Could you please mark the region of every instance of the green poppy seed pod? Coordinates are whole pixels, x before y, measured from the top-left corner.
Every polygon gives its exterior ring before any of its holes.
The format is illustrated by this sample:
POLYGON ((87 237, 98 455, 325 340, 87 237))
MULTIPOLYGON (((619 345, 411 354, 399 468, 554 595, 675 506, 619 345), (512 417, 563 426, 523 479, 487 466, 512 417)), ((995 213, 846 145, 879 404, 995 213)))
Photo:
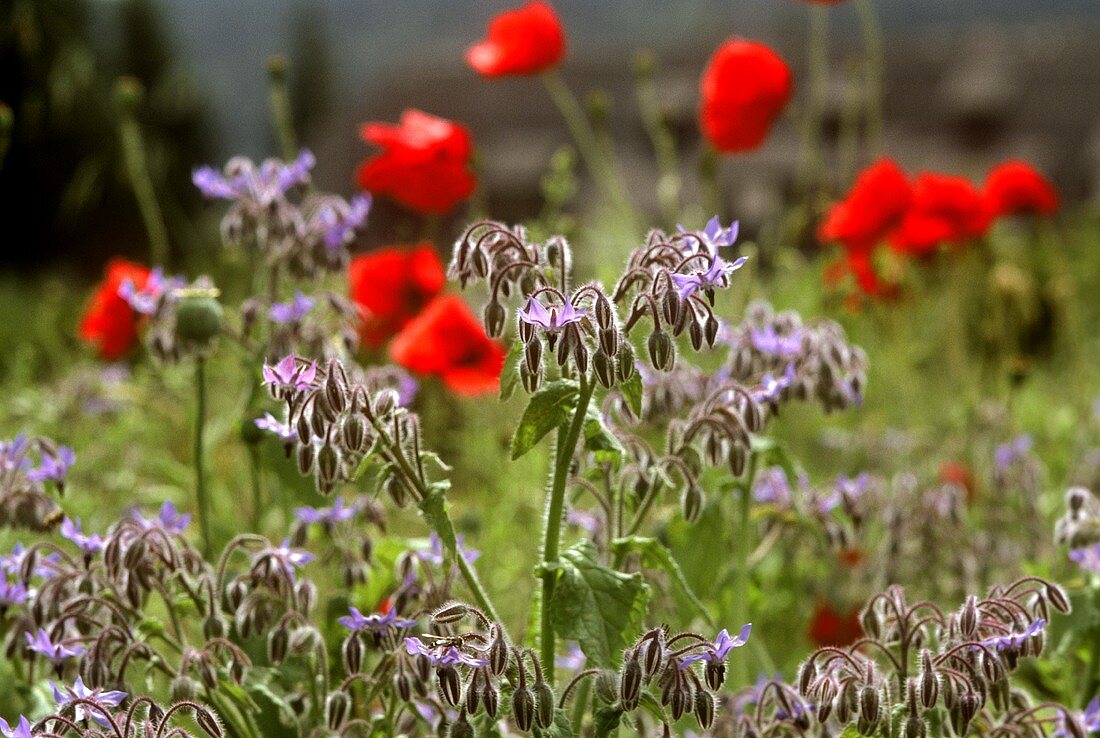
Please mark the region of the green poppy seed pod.
POLYGON ((610 357, 617 354, 620 338, 618 330, 613 327, 600 329, 599 334, 599 348, 610 357))
POLYGON ((349 695, 342 690, 335 690, 328 695, 325 707, 328 726, 330 730, 336 731, 342 726, 351 708, 351 700, 349 695))
POLYGON ((268 658, 273 664, 278 665, 282 663, 285 659, 287 654, 289 642, 289 634, 286 628, 280 626, 271 630, 268 635, 267 644, 268 658))
POLYGON ((442 624, 448 624, 457 622, 463 618, 469 613, 469 609, 465 604, 458 602, 449 602, 440 607, 433 612, 431 617, 434 622, 442 624))
POLYGON ((223 308, 217 299, 218 291, 213 289, 187 289, 179 291, 180 297, 176 311, 176 324, 175 335, 178 340, 205 346, 222 331, 224 320, 223 308))
POLYGON ((363 653, 364 652, 362 641, 358 633, 352 632, 345 640, 342 647, 342 653, 345 670, 349 675, 356 674, 361 670, 363 653))
POLYGON ((482 691, 482 700, 486 713, 491 719, 495 719, 498 713, 499 707, 499 693, 495 686, 486 678, 484 687, 482 691))
POLYGON ((525 686, 517 688, 513 693, 512 700, 513 715, 517 726, 521 732, 527 732, 531 729, 535 716, 535 708, 534 699, 529 688, 525 686))
POLYGON ((620 699, 625 710, 632 710, 638 707, 643 679, 643 670, 636 651, 630 650, 625 653, 620 679, 620 699))
POLYGON ((701 689, 696 691, 694 703, 694 714, 697 722, 701 729, 708 730, 713 723, 715 714, 715 701, 713 696, 706 691, 701 689))
POLYGON ((535 701, 535 724, 541 729, 546 730, 553 724, 555 701, 553 689, 544 681, 539 681, 533 687, 533 693, 535 701))
POLYGON ((608 355, 600 348, 593 356, 593 367, 594 373, 599 383, 606 388, 613 386, 616 376, 612 362, 608 355))
POLYGON ((689 484, 685 487, 681 502, 684 520, 689 523, 694 523, 698 518, 701 512, 705 498, 700 488, 694 484, 689 484))
POLYGON ((503 634, 503 629, 497 624, 491 625, 491 632, 492 638, 490 644, 488 656, 489 664, 490 669, 494 675, 498 676, 502 675, 506 671, 508 663, 508 646, 503 634))
POLYGON ((439 691, 446 703, 452 706, 457 706, 461 698, 462 687, 459 673, 454 666, 448 664, 442 666, 437 669, 436 674, 439 691))
POLYGON ((632 378, 636 369, 635 364, 635 357, 633 348, 629 342, 621 340, 616 357, 616 366, 620 381, 625 382, 632 378))
POLYGON ((507 318, 507 314, 504 306, 497 301, 493 300, 486 305, 483 312, 483 321, 488 335, 493 338, 498 338, 502 335, 507 318))

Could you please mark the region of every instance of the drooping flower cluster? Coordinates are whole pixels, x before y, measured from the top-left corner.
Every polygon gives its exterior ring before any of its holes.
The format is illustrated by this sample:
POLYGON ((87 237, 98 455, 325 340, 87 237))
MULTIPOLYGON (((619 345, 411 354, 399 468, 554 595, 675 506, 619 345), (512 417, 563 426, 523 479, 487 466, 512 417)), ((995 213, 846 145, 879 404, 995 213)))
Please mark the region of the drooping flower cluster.
MULTIPOLYGON (((928 601, 909 603, 900 587, 894 586, 872 598, 860 616, 865 637, 845 649, 829 647, 819 649, 799 668, 798 689, 813 707, 807 713, 819 723, 843 727, 853 724, 861 735, 872 735, 886 721, 900 715, 901 734, 909 738, 927 735, 929 721, 950 726, 956 736, 963 736, 973 729, 986 736, 1036 729, 1055 720, 1074 721, 1078 718, 1063 706, 1051 703, 1033 704, 1025 693, 1011 689, 1010 678, 1021 658, 1040 655, 1051 610, 1069 613, 1069 601, 1059 586, 1037 578, 1025 578, 1005 587, 993 587, 984 599, 970 595, 958 611, 946 613, 928 601)), ((1071 734, 1084 735, 1076 723, 1071 734)))
POLYGON ((1055 533, 1056 542, 1070 548, 1069 557, 1084 570, 1100 573, 1100 501, 1085 487, 1072 487, 1065 493, 1065 514, 1056 522, 1055 533))
POLYGON ((49 488, 63 494, 67 474, 76 459, 74 450, 43 437, 28 437, 21 434, 10 440, 0 442, 0 527, 19 527, 39 531, 50 530, 60 521, 60 510, 54 498, 48 492, 49 488))
POLYGON ((213 711, 190 700, 180 700, 164 706, 150 697, 140 697, 123 706, 128 694, 117 690, 89 689, 79 677, 73 685, 60 687, 51 683, 56 706, 53 713, 32 724, 25 716, 21 716, 14 726, 0 717, 0 734, 6 738, 33 738, 37 736, 74 735, 84 738, 128 738, 132 735, 167 735, 182 738, 196 738, 196 733, 184 726, 189 722, 180 719, 189 714, 203 735, 212 738, 221 738, 224 734, 220 720, 213 711))

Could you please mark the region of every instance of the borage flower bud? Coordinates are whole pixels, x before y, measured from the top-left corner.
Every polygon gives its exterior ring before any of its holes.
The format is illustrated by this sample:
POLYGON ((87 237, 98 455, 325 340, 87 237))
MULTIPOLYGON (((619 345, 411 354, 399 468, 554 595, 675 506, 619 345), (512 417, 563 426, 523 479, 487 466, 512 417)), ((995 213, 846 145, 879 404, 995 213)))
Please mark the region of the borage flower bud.
POLYGON ((623 707, 628 711, 636 708, 639 702, 643 678, 643 670, 637 652, 629 649, 624 655, 622 670, 620 677, 620 697, 623 707))
POLYGON ((703 494, 698 485, 691 483, 685 487, 681 502, 684 520, 689 523, 694 523, 698 518, 701 512, 705 499, 703 494))
POLYGON ((621 341, 618 350, 616 358, 616 367, 618 372, 619 380, 625 382, 632 378, 636 369, 635 364, 635 356, 633 348, 627 341, 621 341))
POLYGON ((864 735, 871 735, 874 728, 880 719, 880 707, 881 703, 879 691, 869 684, 861 688, 859 696, 859 707, 861 724, 867 726, 871 726, 871 730, 867 731, 860 729, 860 733, 864 735))
POLYGON ((608 388, 612 387, 615 381, 615 369, 609 356, 601 348, 593 356, 593 368, 596 378, 603 387, 608 388))
POLYGON ((485 679, 485 685, 482 692, 482 700, 486 713, 491 719, 495 719, 498 713, 499 707, 499 692, 489 679, 485 679))
POLYGON ((739 443, 733 443, 730 447, 727 457, 728 465, 732 475, 735 477, 739 477, 743 475, 747 466, 748 456, 748 452, 746 448, 739 443))
POLYGON ((520 731, 525 732, 529 731, 535 718, 535 708, 534 699, 530 690, 525 686, 521 686, 514 691, 512 697, 513 716, 520 731))
POLYGON ((937 700, 939 692, 939 682, 938 677, 933 667, 931 653, 926 648, 921 654, 921 669, 919 683, 921 704, 926 709, 931 709, 935 704, 937 700))
POLYGON ((615 355, 618 350, 620 336, 616 328, 612 327, 599 330, 599 348, 610 357, 615 355))
POLYGON ((553 689, 544 681, 538 681, 533 687, 533 694, 535 702, 535 712, 534 719, 536 726, 543 730, 548 730, 553 723, 554 715, 554 705, 555 701, 553 689))
POLYGON ((534 372, 541 371, 543 350, 542 341, 536 338, 533 338, 525 343, 524 348, 524 358, 525 366, 529 371, 534 372))
POLYGON ((652 366, 659 371, 670 371, 675 363, 675 352, 671 337, 665 331, 657 330, 650 334, 648 341, 648 349, 652 366))
POLYGON ((715 714, 715 699, 711 694, 704 690, 700 689, 695 692, 694 714, 701 729, 708 730, 713 723, 715 714))
POLYGON ((335 690, 328 695, 325 706, 328 726, 330 730, 336 731, 342 726, 351 708, 351 700, 349 695, 345 692, 341 690, 335 690))
POLYGON ((289 642, 289 634, 285 627, 280 626, 271 630, 268 635, 267 644, 268 657, 271 662, 276 665, 280 665, 285 659, 287 654, 289 642))
POLYGON ((450 724, 448 734, 449 738, 474 738, 475 733, 473 728, 467 719, 464 710, 455 721, 450 724))
POLYGON ((359 673, 362 664, 363 650, 363 645, 358 633, 354 632, 345 639, 342 649, 342 653, 345 669, 348 675, 359 673))
POLYGON ((665 647, 663 635, 659 629, 644 639, 638 650, 642 661, 643 671, 648 679, 659 671, 664 663, 664 655, 665 647))
POLYGON ((532 394, 540 388, 543 382, 544 377, 544 373, 541 368, 535 371, 530 370, 525 366, 521 366, 520 371, 521 381, 526 392, 532 394))
POLYGON ((508 646, 503 634, 503 630, 499 625, 494 623, 490 628, 490 632, 492 637, 490 644, 488 659, 490 668, 493 674, 498 676, 502 675, 506 671, 508 662, 508 646))
POLYGON ((436 672, 437 681, 440 693, 446 702, 452 706, 457 706, 461 698, 462 689, 460 676, 457 670, 453 665, 446 664, 439 667, 436 672))
POLYGON ((485 307, 483 314, 483 321, 488 335, 493 338, 498 338, 502 335, 507 316, 505 308, 495 300, 491 300, 485 307))
POLYGON ((448 624, 457 622, 466 616, 470 609, 465 605, 459 602, 450 602, 435 610, 432 614, 431 619, 435 622, 441 624, 448 624))
POLYGON ((925 738, 927 726, 925 720, 920 717, 911 714, 906 720, 902 734, 903 738, 925 738))
POLYGON ((171 702, 185 702, 194 701, 197 697, 202 687, 193 678, 181 674, 173 679, 170 684, 169 693, 171 702))

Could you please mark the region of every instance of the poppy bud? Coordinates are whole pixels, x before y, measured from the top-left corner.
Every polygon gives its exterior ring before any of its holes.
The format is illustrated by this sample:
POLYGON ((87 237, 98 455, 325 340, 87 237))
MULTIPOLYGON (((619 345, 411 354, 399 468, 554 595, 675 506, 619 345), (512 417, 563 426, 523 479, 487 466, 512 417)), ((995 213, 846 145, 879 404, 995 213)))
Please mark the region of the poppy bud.
POLYGON ((454 666, 450 665, 444 665, 436 670, 436 675, 440 693, 446 702, 452 706, 457 706, 460 699, 462 690, 460 677, 454 666))
POLYGON ((342 726, 351 706, 351 701, 349 695, 345 692, 341 690, 336 690, 329 694, 326 701, 326 709, 327 723, 330 730, 338 730, 342 726))
POLYGON ((217 298, 218 290, 208 289, 181 290, 181 298, 177 304, 175 334, 177 339, 203 346, 207 344, 221 332, 223 324, 223 309, 217 298))
POLYGON ((530 730, 535 717, 535 708, 534 699, 529 688, 524 686, 516 689, 512 694, 513 713, 517 726, 521 732, 526 732, 530 730))
POLYGON ((502 335, 507 316, 504 306, 495 300, 492 300, 485 306, 483 314, 483 321, 488 335, 493 338, 498 338, 502 335))

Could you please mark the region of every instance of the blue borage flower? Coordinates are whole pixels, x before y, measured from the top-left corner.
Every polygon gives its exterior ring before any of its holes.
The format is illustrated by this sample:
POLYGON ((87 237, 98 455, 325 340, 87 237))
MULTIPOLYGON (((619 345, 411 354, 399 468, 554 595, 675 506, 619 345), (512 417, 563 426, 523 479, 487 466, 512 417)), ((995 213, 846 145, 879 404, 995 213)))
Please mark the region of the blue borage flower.
POLYGON ((193 171, 192 180, 195 186, 207 197, 214 199, 234 200, 238 201, 247 200, 263 208, 284 196, 288 190, 297 185, 307 183, 310 178, 310 171, 317 161, 309 150, 303 149, 294 161, 287 163, 273 158, 265 160, 258 167, 250 160, 244 157, 235 157, 228 162, 221 173, 207 165, 193 171))
POLYGON ((347 201, 335 196, 321 196, 312 208, 307 221, 307 230, 320 234, 322 241, 331 254, 354 239, 355 231, 363 227, 366 223, 372 204, 372 197, 370 193, 363 193, 347 201))
POLYGON ((0 734, 7 738, 33 738, 31 730, 31 724, 26 717, 21 715, 18 724, 13 728, 5 719, 0 718, 0 734))
POLYGON ((557 333, 567 326, 581 321, 586 315, 586 311, 576 308, 568 298, 559 306, 552 306, 548 311, 533 294, 529 299, 526 307, 518 311, 519 320, 529 325, 539 328, 548 333, 557 333))
POLYGON ((107 716, 107 708, 117 708, 126 697, 127 693, 115 690, 92 689, 85 686, 82 679, 79 675, 72 687, 66 686, 60 687, 53 682, 49 682, 58 707, 61 708, 70 703, 75 702, 73 717, 78 722, 86 719, 90 719, 102 727, 106 728, 110 726, 110 721, 107 716), (90 701, 92 705, 86 704, 83 700, 90 701))
POLYGON ((83 533, 80 518, 74 519, 65 516, 60 528, 60 534, 65 538, 73 543, 88 557, 102 552, 106 544, 106 539, 99 535, 88 535, 83 533))
MULTIPOLYGON (((20 543, 16 543, 9 555, 0 557, 0 569, 10 575, 21 576, 24 563, 29 551, 20 543)), ((51 553, 44 556, 36 557, 32 574, 45 579, 50 578, 56 573, 52 565, 60 560, 59 554, 51 553)))
MULTIPOLYGON (((429 537, 429 548, 416 551, 414 555, 420 560, 440 567, 445 561, 445 552, 440 537, 433 530, 429 537)), ((481 551, 463 548, 464 536, 460 534, 456 537, 457 549, 468 563, 473 563, 480 557, 481 551)))
POLYGON ((21 488, 28 481, 37 485, 46 482, 52 482, 59 486, 63 485, 70 469, 77 459, 75 453, 71 447, 56 444, 48 439, 42 438, 30 438, 24 434, 19 434, 9 441, 0 441, 0 491, 7 488, 21 488), (32 453, 38 453, 38 463, 34 463, 31 457, 32 453))
POLYGON ((1016 461, 1029 453, 1033 445, 1033 436, 1025 433, 1017 436, 1010 442, 997 445, 994 451, 994 463, 997 471, 1003 473, 1016 461))
POLYGON ((1069 552, 1068 557, 1086 571, 1100 573, 1100 542, 1091 546, 1074 549, 1069 552))
POLYGON ((179 276, 165 277, 163 268, 155 267, 150 273, 143 287, 139 290, 132 279, 128 278, 123 281, 118 290, 119 295, 134 311, 143 315, 153 315, 156 311, 162 297, 186 286, 187 282, 184 278, 179 276))
POLYGON ((29 594, 25 585, 20 582, 10 582, 5 579, 0 578, 0 614, 5 608, 26 604, 29 594))
POLYGON ((315 361, 308 364, 298 362, 294 355, 288 355, 274 365, 265 364, 262 370, 262 375, 265 383, 269 385, 273 394, 289 391, 304 391, 310 389, 317 376, 317 365, 315 361))
POLYGON ((263 417, 255 419, 254 422, 257 428, 273 433, 283 442, 288 443, 297 439, 297 433, 289 424, 279 421, 269 412, 265 412, 263 417))
POLYGON ((415 626, 416 620, 399 617, 394 610, 383 613, 373 613, 369 615, 364 615, 352 605, 349 609, 349 615, 338 618, 336 622, 351 631, 360 631, 364 630, 381 635, 388 633, 391 629, 405 629, 415 626))
POLYGON ((981 645, 999 652, 1010 650, 1019 650, 1031 638, 1044 630, 1046 622, 1042 617, 1034 621, 1022 632, 996 636, 981 641, 981 645))
POLYGON ((151 519, 144 518, 136 508, 132 512, 132 517, 144 529, 158 528, 171 535, 181 535, 190 523, 191 515, 187 513, 180 513, 171 500, 166 500, 161 506, 156 517, 151 519))
POLYGON ((703 661, 709 664, 719 664, 724 663, 732 649, 744 646, 748 641, 752 627, 752 623, 746 623, 736 637, 731 637, 726 629, 720 630, 714 642, 702 644, 704 648, 702 652, 689 654, 680 658, 678 664, 679 669, 684 669, 698 661, 703 661))
POLYGON ((739 221, 733 221, 727 228, 721 225, 719 217, 715 215, 707 222, 702 231, 690 231, 677 223, 677 229, 680 235, 701 237, 706 245, 712 248, 732 246, 736 242, 739 232, 739 221))
POLYGON ((487 659, 472 656, 463 652, 453 645, 447 643, 431 646, 424 644, 419 637, 406 637, 404 643, 408 654, 425 658, 434 666, 439 667, 462 665, 477 667, 487 666, 487 659))
POLYGON ((274 323, 281 324, 297 323, 317 305, 315 300, 298 291, 290 301, 273 303, 269 309, 269 317, 274 323))
POLYGON ((39 628, 36 635, 26 631, 25 636, 28 649, 45 657, 55 664, 76 656, 82 655, 85 651, 84 647, 79 645, 67 646, 64 641, 53 642, 45 628, 39 628))
POLYGON ((760 352, 783 358, 790 358, 797 355, 802 349, 803 339, 803 332, 801 328, 795 328, 790 333, 782 334, 777 331, 774 325, 769 323, 762 328, 751 328, 750 333, 752 344, 760 352))
POLYGON ((359 511, 359 506, 355 504, 345 505, 343 498, 337 495, 330 507, 316 508, 307 506, 295 508, 294 513, 298 520, 305 524, 318 523, 334 524, 352 519, 359 511))
POLYGON ((680 300, 687 300, 697 292, 727 287, 730 275, 746 263, 749 257, 742 256, 731 262, 727 262, 715 253, 708 254, 709 262, 707 268, 703 271, 686 274, 678 273, 669 273, 680 300))
POLYGON ((278 546, 270 546, 254 554, 252 561, 253 569, 266 569, 273 570, 290 582, 296 581, 296 570, 313 561, 316 557, 309 552, 291 547, 289 538, 285 538, 278 546))

